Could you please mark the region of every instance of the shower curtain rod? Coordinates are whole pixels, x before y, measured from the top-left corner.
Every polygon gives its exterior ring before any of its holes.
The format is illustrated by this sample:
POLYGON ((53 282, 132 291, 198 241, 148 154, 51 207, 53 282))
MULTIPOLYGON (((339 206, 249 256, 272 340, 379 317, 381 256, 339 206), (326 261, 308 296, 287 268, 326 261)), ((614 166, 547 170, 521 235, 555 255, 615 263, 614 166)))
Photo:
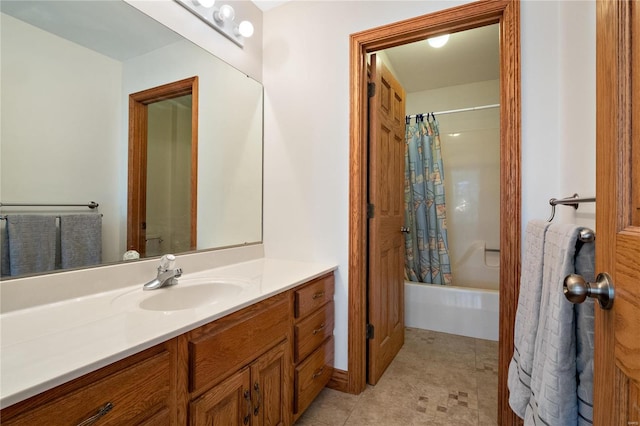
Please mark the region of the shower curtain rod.
MULTIPOLYGON (((455 113, 472 111, 479 110, 494 108, 499 107, 501 104, 490 104, 488 105, 478 106, 459 109, 442 111, 436 112, 423 113, 422 115, 427 115, 432 114, 437 116, 440 115, 455 113)), ((406 116, 409 118, 416 118, 417 114, 406 116)))

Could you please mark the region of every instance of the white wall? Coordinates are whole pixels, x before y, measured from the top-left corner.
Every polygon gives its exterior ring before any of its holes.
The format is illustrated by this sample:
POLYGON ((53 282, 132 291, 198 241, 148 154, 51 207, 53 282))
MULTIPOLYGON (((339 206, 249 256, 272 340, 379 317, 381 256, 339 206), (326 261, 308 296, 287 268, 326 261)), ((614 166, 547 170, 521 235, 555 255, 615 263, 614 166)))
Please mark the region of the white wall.
MULTIPOLYGON (((465 2, 432 2, 370 1, 346 2, 294 1, 264 13, 263 80, 266 92, 265 113, 265 194, 264 239, 267 256, 338 262, 336 287, 336 368, 347 369, 348 272, 349 94, 349 35, 355 32, 457 5, 465 2)), ((594 34, 595 10, 594 2, 548 2, 524 1, 521 6, 522 80, 522 123, 523 223, 534 217, 546 218, 549 214, 548 199, 574 192, 573 186, 579 179, 586 192, 594 193, 594 179, 571 176, 584 176, 583 170, 595 166, 588 153, 583 164, 572 163, 564 167, 577 149, 590 153, 595 151, 595 139, 582 125, 594 119, 595 79, 592 73, 595 44, 594 34), (578 140, 565 138, 570 128, 573 133, 580 126, 578 140), (583 74, 572 78, 577 69, 583 74), (570 78, 578 81, 569 85, 570 78)))

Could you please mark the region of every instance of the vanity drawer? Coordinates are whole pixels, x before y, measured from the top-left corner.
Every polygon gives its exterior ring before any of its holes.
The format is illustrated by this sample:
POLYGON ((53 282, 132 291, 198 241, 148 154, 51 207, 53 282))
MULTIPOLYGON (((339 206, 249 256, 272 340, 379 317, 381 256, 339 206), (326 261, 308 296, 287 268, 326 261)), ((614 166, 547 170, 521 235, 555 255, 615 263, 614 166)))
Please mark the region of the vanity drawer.
POLYGON ((318 278, 302 288, 295 291, 295 317, 300 318, 305 316, 324 304, 333 299, 334 289, 334 276, 332 272, 331 274, 318 278))
MULTIPOLYGON (((29 425, 62 424, 77 425, 93 417, 108 404, 112 405, 99 419, 99 425, 146 424, 152 425, 170 421, 171 391, 171 354, 165 351, 151 357, 68 393, 62 393, 45 404, 29 407, 29 401, 26 402, 24 413, 13 418, 6 418, 3 411, 2 425, 29 425)), ((34 398, 50 399, 45 394, 34 398)), ((59 393, 57 388, 48 392, 59 393)))
POLYGON ((332 336, 327 341, 295 369, 295 387, 294 412, 299 413, 305 410, 331 379, 333 373, 334 351, 334 340, 332 336))
POLYGON ((301 361, 322 344, 325 339, 333 334, 334 322, 334 303, 331 301, 323 307, 319 309, 308 317, 302 320, 294 326, 294 337, 295 345, 294 350, 295 362, 297 363, 301 361))
POLYGON ((283 293, 222 318, 191 333, 189 340, 190 392, 201 393, 224 379, 252 361, 289 335, 291 326, 290 317, 290 305, 288 295, 283 293))

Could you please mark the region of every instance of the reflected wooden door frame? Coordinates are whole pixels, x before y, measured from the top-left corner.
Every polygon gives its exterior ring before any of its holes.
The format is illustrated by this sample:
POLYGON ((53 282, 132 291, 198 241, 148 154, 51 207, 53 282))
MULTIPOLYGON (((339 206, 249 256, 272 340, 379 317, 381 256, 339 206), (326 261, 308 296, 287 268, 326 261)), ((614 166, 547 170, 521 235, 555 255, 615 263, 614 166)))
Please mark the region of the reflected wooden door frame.
POLYGON ((518 0, 483 0, 353 34, 350 38, 350 199, 349 236, 349 309, 348 344, 348 371, 335 377, 333 385, 342 390, 357 394, 364 390, 366 383, 367 241, 367 109, 367 53, 422 40, 439 34, 456 32, 496 23, 500 23, 500 166, 501 195, 500 200, 500 249, 500 299, 498 405, 498 420, 501 425, 517 424, 518 419, 508 405, 507 375, 509 362, 513 353, 513 334, 517 304, 521 249, 521 119, 520 74, 520 5, 518 0))
POLYGON ((198 76, 193 77, 134 93, 129 95, 129 137, 128 160, 128 184, 127 231, 127 250, 136 250, 144 257, 146 244, 142 224, 146 217, 146 175, 148 123, 148 105, 157 102, 187 95, 192 95, 191 146, 191 175, 190 179, 191 203, 190 249, 195 251, 197 244, 197 178, 198 126, 198 76))

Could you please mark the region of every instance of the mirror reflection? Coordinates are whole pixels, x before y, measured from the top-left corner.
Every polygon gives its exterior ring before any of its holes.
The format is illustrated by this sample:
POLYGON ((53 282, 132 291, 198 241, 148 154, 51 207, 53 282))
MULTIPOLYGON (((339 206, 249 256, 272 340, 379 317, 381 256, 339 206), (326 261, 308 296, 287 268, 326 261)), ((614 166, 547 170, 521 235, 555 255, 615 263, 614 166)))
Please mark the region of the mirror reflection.
POLYGON ((1 140, 0 188, 2 240, 2 278, 57 271, 64 267, 83 267, 122 261, 124 256, 133 258, 132 249, 144 256, 226 247, 262 241, 262 122, 263 92, 260 84, 122 1, 4 1, 0 2, 1 70, 1 140), (131 160, 131 123, 130 96, 194 77, 197 81, 197 97, 190 94, 154 105, 142 158, 131 160), (140 188, 139 202, 144 214, 130 206, 132 176, 140 176, 141 164, 146 166, 144 191, 140 188), (99 204, 94 210, 87 207, 89 201, 99 204), (131 234, 135 224, 138 234, 131 234))

